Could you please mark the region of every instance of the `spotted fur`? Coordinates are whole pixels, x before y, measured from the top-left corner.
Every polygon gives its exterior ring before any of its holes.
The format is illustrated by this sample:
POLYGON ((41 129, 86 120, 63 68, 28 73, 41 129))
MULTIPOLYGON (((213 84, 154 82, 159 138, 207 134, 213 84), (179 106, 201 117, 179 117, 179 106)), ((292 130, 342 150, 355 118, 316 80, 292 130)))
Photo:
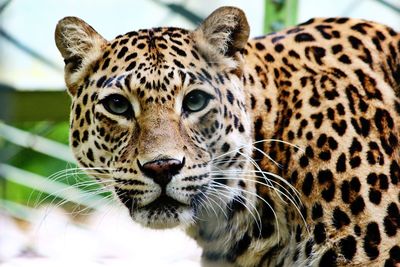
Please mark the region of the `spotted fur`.
POLYGON ((344 18, 313 19, 287 30, 248 40, 249 28, 242 10, 231 7, 224 7, 215 11, 194 31, 172 28, 156 28, 129 32, 108 42, 92 28, 78 18, 68 17, 60 21, 56 30, 56 43, 66 63, 65 74, 67 87, 72 98, 71 117, 71 146, 80 165, 99 173, 95 177, 113 187, 116 195, 126 205, 134 221, 153 228, 166 228, 180 225, 203 247, 203 265, 229 266, 393 266, 400 264, 400 162, 399 158, 400 94, 400 35, 388 27, 367 21, 344 18), (185 97, 195 90, 201 90, 209 96, 208 104, 198 112, 188 112, 185 108, 185 97), (113 94, 129 102, 129 112, 113 115, 105 103, 113 94))

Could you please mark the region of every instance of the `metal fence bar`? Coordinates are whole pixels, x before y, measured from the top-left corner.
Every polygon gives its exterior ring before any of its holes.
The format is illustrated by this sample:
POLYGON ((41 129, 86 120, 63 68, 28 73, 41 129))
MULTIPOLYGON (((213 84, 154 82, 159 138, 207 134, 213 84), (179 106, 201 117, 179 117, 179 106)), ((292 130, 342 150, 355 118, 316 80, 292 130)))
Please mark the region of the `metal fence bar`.
POLYGON ((400 5, 397 5, 397 6, 385 0, 375 0, 379 3, 389 8, 398 13, 400 13, 400 5))
POLYGON ((55 70, 57 70, 61 72, 63 71, 63 68, 59 65, 55 63, 41 54, 34 50, 26 44, 25 44, 21 41, 17 39, 10 33, 0 27, 0 37, 14 45, 14 46, 20 50, 25 53, 44 64, 45 65, 55 70))
MULTIPOLYGON (((100 196, 96 195, 92 193, 88 193, 73 186, 65 184, 61 182, 55 181, 31 172, 26 171, 4 163, 0 163, 0 176, 5 178, 7 181, 11 181, 13 182, 38 191, 46 193, 50 195, 94 209, 99 209, 99 207, 103 207, 109 205, 109 201, 100 196)), ((26 202, 30 201, 28 198, 26 202)))
POLYGON ((76 164, 76 162, 69 147, 68 146, 28 132, 19 129, 5 124, 0 121, 0 137, 1 137, 10 142, 25 148, 29 148, 33 150, 47 155, 70 163, 76 164))
POLYGON ((4 199, 0 199, 0 214, 4 213, 5 215, 27 221, 33 221, 36 216, 37 218, 38 211, 33 208, 30 208, 24 205, 4 199))

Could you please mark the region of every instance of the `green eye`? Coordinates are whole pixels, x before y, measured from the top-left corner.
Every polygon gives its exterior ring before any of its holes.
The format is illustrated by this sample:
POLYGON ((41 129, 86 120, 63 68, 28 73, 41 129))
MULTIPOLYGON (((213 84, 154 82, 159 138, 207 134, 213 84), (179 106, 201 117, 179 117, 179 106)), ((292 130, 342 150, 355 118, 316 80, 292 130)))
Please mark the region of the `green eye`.
POLYGON ((209 101, 212 97, 212 96, 200 90, 196 90, 192 91, 184 97, 183 104, 183 109, 188 112, 195 112, 199 111, 203 109, 208 105, 209 101))
POLYGON ((108 96, 102 101, 103 105, 107 111, 113 114, 119 115, 123 115, 128 117, 132 115, 132 107, 130 102, 124 97, 120 95, 116 94, 113 94, 108 96))

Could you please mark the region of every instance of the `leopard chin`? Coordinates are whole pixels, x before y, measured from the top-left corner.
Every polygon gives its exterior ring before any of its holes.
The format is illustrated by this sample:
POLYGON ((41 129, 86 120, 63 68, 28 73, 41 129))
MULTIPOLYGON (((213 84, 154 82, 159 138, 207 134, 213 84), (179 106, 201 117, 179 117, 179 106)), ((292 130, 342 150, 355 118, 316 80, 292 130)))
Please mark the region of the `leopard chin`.
POLYGON ((181 203, 169 197, 162 196, 157 199, 151 203, 145 206, 135 209, 129 208, 130 215, 134 221, 145 227, 156 229, 167 229, 177 227, 181 227, 185 228, 194 223, 194 217, 195 217, 193 208, 187 205, 181 203))

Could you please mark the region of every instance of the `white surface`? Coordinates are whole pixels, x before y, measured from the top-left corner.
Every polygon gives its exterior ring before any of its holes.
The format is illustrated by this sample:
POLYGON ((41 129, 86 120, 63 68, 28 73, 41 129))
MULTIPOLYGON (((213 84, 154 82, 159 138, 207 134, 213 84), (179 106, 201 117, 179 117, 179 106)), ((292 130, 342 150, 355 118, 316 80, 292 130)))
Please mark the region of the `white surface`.
POLYGON ((41 209, 28 230, 22 231, 8 218, 0 216, 0 266, 7 267, 66 266, 70 267, 77 266, 119 266, 123 267, 140 266, 179 266, 192 267, 199 266, 201 251, 194 242, 178 229, 158 231, 145 229, 132 222, 124 208, 114 207, 109 207, 88 217, 85 223, 78 223, 72 220, 70 215, 65 214, 63 210, 51 207, 41 209))

